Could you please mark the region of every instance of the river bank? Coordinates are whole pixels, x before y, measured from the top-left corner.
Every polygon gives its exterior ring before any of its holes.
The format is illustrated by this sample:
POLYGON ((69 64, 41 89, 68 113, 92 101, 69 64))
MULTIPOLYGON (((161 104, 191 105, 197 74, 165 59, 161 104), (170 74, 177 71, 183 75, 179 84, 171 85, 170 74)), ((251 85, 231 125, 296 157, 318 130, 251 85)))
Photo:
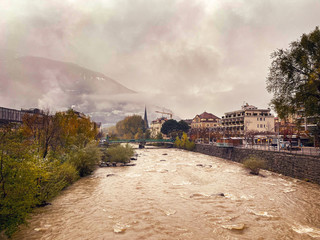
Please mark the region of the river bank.
POLYGON ((20 231, 14 235, 12 239, 283 239, 312 239, 320 237, 320 208, 319 204, 320 194, 320 186, 262 170, 263 177, 250 175, 240 164, 207 155, 175 149, 147 149, 136 150, 139 156, 134 167, 109 168, 98 168, 92 176, 81 179, 64 191, 53 201, 52 205, 36 210, 31 219, 28 227, 22 226, 20 231))

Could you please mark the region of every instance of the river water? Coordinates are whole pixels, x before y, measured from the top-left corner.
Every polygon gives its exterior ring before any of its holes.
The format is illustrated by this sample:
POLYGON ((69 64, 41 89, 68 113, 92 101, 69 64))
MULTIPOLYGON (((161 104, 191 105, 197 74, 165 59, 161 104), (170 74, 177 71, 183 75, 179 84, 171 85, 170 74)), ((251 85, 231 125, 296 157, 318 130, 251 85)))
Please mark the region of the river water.
POLYGON ((135 166, 112 168, 100 168, 91 176, 80 180, 64 191, 50 205, 36 210, 29 222, 29 226, 22 226, 20 231, 14 235, 12 239, 93 239, 197 239, 201 240, 210 239, 320 239, 320 186, 290 178, 266 171, 261 172, 264 177, 251 175, 239 164, 206 155, 174 149, 137 149, 138 159, 135 166))

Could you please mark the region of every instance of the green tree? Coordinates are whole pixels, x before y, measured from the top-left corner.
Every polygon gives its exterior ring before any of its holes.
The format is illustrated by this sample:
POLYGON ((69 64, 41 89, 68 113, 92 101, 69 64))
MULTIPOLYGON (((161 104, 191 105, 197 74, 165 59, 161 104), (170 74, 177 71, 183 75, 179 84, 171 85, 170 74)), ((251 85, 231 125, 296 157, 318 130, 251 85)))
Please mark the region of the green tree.
POLYGON ((95 125, 85 116, 77 114, 71 110, 67 112, 57 113, 54 115, 45 114, 29 115, 25 115, 23 125, 20 127, 12 125, 1 126, 0 133, 0 232, 4 230, 9 237, 17 228, 19 224, 24 223, 29 212, 35 207, 44 204, 59 193, 64 188, 78 179, 79 175, 84 176, 92 172, 100 158, 100 150, 94 140, 97 133, 95 125))
POLYGON ((170 119, 163 124, 161 129, 161 133, 168 135, 169 135, 172 137, 181 136, 183 132, 188 132, 189 128, 190 128, 186 122, 182 120, 178 122, 176 120, 172 119, 170 119))
POLYGON ((179 125, 177 121, 173 119, 171 119, 169 120, 164 123, 163 124, 161 128, 161 133, 168 135, 170 135, 170 134, 179 130, 179 125))
POLYGON ((181 120, 178 122, 179 126, 179 130, 183 132, 188 132, 190 128, 190 127, 185 121, 181 120))
POLYGON ((317 26, 315 30, 308 34, 303 34, 300 39, 291 43, 289 49, 280 49, 274 52, 271 56, 273 60, 270 69, 267 81, 267 90, 273 94, 273 99, 271 100, 271 104, 280 117, 284 119, 302 109, 306 117, 311 116, 317 119, 318 126, 317 129, 320 129, 319 123, 320 109, 320 31, 317 26))
POLYGON ((44 172, 41 168, 41 164, 39 164, 39 158, 33 154, 37 149, 35 145, 24 137, 21 130, 8 125, 0 130, 0 232, 4 229, 9 237, 17 228, 19 224, 24 223, 27 215, 31 208, 38 203, 37 198, 38 189, 37 180, 44 172))

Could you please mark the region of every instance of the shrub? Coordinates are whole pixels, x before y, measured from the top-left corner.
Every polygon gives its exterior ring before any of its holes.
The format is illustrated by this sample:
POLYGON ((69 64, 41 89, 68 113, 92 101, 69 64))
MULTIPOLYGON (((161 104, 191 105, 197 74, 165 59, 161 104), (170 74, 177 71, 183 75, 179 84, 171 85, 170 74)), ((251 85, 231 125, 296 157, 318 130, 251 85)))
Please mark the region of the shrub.
POLYGON ((186 133, 184 132, 182 135, 181 140, 177 135, 174 145, 176 146, 174 147, 185 149, 191 151, 193 151, 195 147, 195 143, 189 140, 186 133))
POLYGON ((6 155, 2 160, 5 164, 2 172, 5 177, 5 181, 1 181, 0 208, 0 232, 4 230, 6 235, 10 237, 17 229, 19 224, 24 223, 28 214, 37 203, 36 195, 37 193, 37 186, 35 180, 41 170, 35 163, 34 159, 31 157, 22 159, 25 160, 11 158, 11 156, 6 155))
POLYGON ((245 168, 249 169, 251 174, 258 175, 261 168, 265 168, 266 164, 264 160, 260 159, 255 156, 250 156, 250 157, 245 160, 244 160, 243 164, 245 168))
POLYGON ((70 158, 69 161, 76 169, 81 177, 86 176, 92 173, 96 166, 99 162, 101 159, 101 152, 98 146, 94 143, 90 143, 84 148, 80 149, 78 148, 70 154, 70 158))
POLYGON ((106 153, 107 157, 107 159, 111 162, 115 162, 124 163, 129 162, 134 153, 134 151, 130 145, 128 143, 125 147, 121 145, 113 146, 107 149, 106 153))
POLYGON ((193 141, 189 141, 187 142, 186 143, 186 147, 185 145, 186 148, 184 149, 191 151, 193 151, 195 148, 195 143, 193 141))
POLYGON ((66 162, 59 166, 59 170, 58 175, 61 180, 62 178, 65 183, 65 187, 72 184, 73 183, 77 180, 79 179, 79 175, 76 169, 73 165, 68 162, 66 162))
POLYGON ((175 147, 180 148, 181 146, 181 141, 179 137, 177 136, 175 141, 174 144, 175 147))

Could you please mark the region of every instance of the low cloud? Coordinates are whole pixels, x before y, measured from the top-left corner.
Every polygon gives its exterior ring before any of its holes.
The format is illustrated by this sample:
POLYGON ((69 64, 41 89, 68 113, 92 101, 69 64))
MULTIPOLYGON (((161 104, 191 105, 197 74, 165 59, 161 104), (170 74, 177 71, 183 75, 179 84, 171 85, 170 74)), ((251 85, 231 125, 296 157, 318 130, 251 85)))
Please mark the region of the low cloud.
MULTIPOLYGON (((70 100, 66 93, 65 87, 51 82, 52 87, 42 95, 37 96, 36 104, 41 107, 48 105, 60 108, 70 102, 82 109, 108 116, 119 114, 130 114, 142 108, 145 104, 169 109, 182 118, 191 118, 205 110, 220 116, 225 112, 237 109, 246 101, 259 107, 267 108, 271 97, 265 90, 265 82, 270 64, 270 55, 275 49, 288 47, 289 43, 299 38, 302 34, 312 31, 320 21, 320 2, 316 0, 286 0, 282 1, 268 0, 257 1, 253 0, 174 0, 170 1, 144 0, 133 1, 129 0, 65 1, 31 1, 13 0, 9 3, 5 1, 0 2, 2 13, 0 21, 0 49, 10 50, 16 55, 34 55, 63 61, 72 62, 95 71, 98 71, 139 93, 115 96, 105 96, 96 83, 82 86, 82 93, 70 100), (97 95, 86 92, 86 88, 99 92, 97 95)), ((7 104, 17 104, 16 99, 2 96, 1 101, 7 104)))

